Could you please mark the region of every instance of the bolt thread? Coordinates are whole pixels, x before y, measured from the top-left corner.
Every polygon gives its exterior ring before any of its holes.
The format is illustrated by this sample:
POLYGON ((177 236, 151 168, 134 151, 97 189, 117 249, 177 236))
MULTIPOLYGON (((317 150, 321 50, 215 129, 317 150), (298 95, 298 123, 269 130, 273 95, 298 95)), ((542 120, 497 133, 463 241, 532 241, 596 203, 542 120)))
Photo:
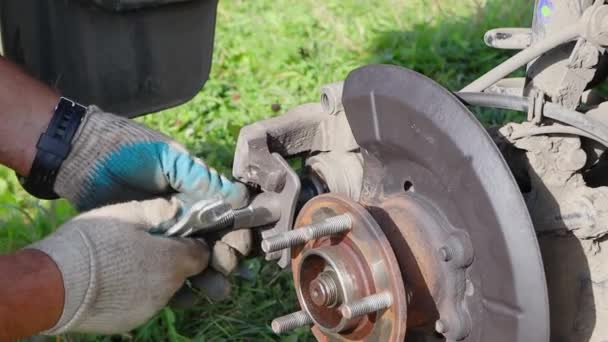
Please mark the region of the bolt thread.
POLYGON ((312 291, 320 291, 323 301, 319 305, 327 306, 332 307, 336 305, 339 299, 339 295, 338 288, 333 276, 327 271, 326 271, 319 274, 317 278, 311 283, 312 291))
POLYGON ((261 245, 262 249, 265 253, 269 253, 284 249, 295 245, 304 244, 307 240, 306 234, 300 228, 286 233, 275 235, 263 240, 261 245))
POLYGON ((309 240, 313 240, 325 236, 337 234, 344 232, 351 229, 352 224, 352 220, 349 214, 345 213, 340 215, 328 218, 321 222, 309 226, 301 229, 306 231, 309 236, 309 240))
POLYGON ((220 216, 222 217, 217 218, 215 222, 201 230, 201 231, 205 233, 217 231, 225 229, 230 228, 234 225, 235 219, 235 214, 233 210, 230 210, 220 216))
POLYGON ((321 222, 302 227, 288 232, 272 236, 262 241, 262 248, 265 253, 269 253, 291 247, 296 245, 300 245, 312 240, 325 236, 337 234, 351 229, 352 221, 350 214, 344 214, 328 218, 321 222))
POLYGON ((287 332, 299 327, 306 326, 312 324, 313 322, 312 318, 304 311, 299 311, 274 319, 271 324, 271 327, 274 333, 279 334, 287 332))
POLYGON ((358 317, 379 311, 387 308, 392 305, 392 295, 388 292, 381 292, 383 293, 374 294, 351 303, 342 305, 341 310, 342 315, 346 318, 350 319, 358 317))
POLYGON ((233 211, 230 211, 223 215, 222 216, 218 222, 218 226, 220 226, 223 228, 228 228, 233 226, 234 224, 235 219, 235 215, 233 211))
POLYGON ((327 296, 326 305, 331 305, 337 302, 338 296, 338 289, 336 284, 332 276, 328 274, 322 273, 320 276, 320 281, 324 284, 325 288, 327 291, 327 296))

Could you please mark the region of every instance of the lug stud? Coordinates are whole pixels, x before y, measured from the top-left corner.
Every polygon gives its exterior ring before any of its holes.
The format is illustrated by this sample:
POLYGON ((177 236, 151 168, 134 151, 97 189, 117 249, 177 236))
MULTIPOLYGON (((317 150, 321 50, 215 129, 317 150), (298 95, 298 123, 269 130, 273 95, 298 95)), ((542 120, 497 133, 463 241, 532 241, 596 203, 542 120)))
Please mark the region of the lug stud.
POLYGON ((393 301, 392 296, 389 292, 383 292, 368 296, 354 302, 342 305, 340 309, 343 317, 350 319, 358 317, 379 311, 387 308, 391 306, 393 301))
POLYGON ((287 332, 299 327, 310 325, 314 322, 313 321, 309 314, 304 311, 299 311, 283 316, 279 317, 273 320, 271 324, 271 327, 274 333, 279 334, 287 332))
POLYGON ((263 240, 261 245, 262 249, 265 253, 269 253, 273 252, 294 246, 304 244, 309 241, 322 237, 342 233, 351 229, 352 223, 352 217, 348 214, 343 214, 328 218, 320 222, 299 228, 288 232, 273 236, 263 240))

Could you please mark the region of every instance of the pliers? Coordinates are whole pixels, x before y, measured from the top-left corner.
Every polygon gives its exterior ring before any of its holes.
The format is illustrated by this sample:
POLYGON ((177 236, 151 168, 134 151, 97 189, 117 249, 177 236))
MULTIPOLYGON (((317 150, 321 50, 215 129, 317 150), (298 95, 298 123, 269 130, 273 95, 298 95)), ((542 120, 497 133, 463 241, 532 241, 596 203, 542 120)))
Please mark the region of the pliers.
POLYGON ((165 232, 165 236, 171 236, 186 237, 194 235, 203 235, 208 233, 226 230, 233 230, 243 228, 253 228, 268 225, 277 222, 280 218, 281 211, 278 202, 275 197, 265 193, 261 193, 253 198, 249 205, 243 208, 237 209, 233 209, 230 204, 219 198, 204 200, 195 203, 181 219, 173 226, 165 232))

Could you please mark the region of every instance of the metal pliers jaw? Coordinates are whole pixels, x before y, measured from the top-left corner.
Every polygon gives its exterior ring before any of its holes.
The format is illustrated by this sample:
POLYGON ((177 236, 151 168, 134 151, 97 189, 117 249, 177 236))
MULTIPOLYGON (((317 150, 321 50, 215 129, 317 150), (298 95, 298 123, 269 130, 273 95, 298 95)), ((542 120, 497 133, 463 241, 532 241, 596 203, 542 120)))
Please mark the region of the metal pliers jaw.
POLYGON ((234 222, 234 214, 231 206, 221 198, 213 198, 199 201, 190 207, 185 215, 173 226, 165 232, 165 236, 187 237, 193 235, 203 234, 229 228, 234 222))
POLYGON ((255 196, 247 206, 239 209, 235 209, 221 197, 196 202, 176 224, 165 232, 166 236, 188 237, 194 235, 202 235, 213 232, 231 230, 243 228, 253 228, 260 227, 275 223, 281 218, 281 209, 282 205, 279 198, 272 194, 266 193, 262 193, 255 196))

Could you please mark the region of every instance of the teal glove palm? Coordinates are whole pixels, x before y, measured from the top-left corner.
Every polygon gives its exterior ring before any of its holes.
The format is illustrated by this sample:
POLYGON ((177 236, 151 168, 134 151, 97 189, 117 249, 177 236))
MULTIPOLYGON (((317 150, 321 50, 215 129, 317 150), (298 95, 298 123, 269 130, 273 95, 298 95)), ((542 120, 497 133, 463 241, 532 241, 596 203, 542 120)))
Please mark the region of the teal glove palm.
POLYGON ((105 205, 133 200, 142 200, 179 192, 191 202, 220 195, 236 206, 246 199, 246 190, 242 184, 232 182, 190 154, 181 146, 167 137, 130 120, 102 112, 97 107, 90 107, 86 117, 73 144, 72 150, 59 171, 55 185, 55 191, 61 196, 69 200, 80 210, 88 210, 105 205))

